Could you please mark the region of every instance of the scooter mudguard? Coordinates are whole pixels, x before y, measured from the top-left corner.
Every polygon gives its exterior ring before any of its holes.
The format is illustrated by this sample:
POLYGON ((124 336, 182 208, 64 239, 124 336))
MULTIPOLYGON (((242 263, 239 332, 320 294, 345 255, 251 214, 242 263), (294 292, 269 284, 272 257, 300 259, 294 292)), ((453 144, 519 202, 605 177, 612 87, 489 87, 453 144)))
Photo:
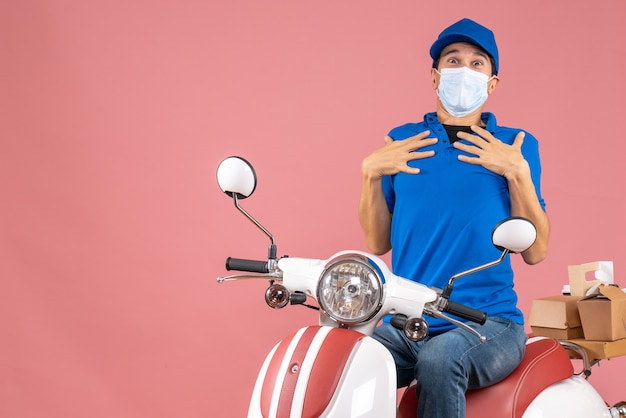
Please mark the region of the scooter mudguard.
POLYGON ((257 378, 248 412, 248 418, 300 417, 305 418, 327 417, 332 418, 368 417, 375 418, 395 416, 396 402, 396 373, 393 359, 389 353, 379 342, 357 331, 321 326, 309 326, 301 329, 278 343, 268 355, 257 378))
POLYGON ((523 415, 523 418, 536 418, 557 417, 580 418, 611 418, 612 416, 605 402, 598 393, 587 380, 580 376, 574 376, 570 378, 552 385, 541 392, 528 407, 523 415))

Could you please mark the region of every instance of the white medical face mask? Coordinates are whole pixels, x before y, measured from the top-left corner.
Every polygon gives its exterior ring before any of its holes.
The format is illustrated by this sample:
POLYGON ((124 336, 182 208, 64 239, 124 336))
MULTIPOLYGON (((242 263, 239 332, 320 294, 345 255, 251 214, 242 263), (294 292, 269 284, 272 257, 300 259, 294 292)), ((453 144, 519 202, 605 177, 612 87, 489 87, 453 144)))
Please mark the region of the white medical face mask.
POLYGON ((493 77, 489 78, 486 74, 472 70, 467 67, 460 67, 458 68, 444 68, 440 73, 440 80, 437 92, 442 103, 445 108, 452 116, 461 117, 468 115, 480 108, 488 98, 488 91, 487 84, 493 77))

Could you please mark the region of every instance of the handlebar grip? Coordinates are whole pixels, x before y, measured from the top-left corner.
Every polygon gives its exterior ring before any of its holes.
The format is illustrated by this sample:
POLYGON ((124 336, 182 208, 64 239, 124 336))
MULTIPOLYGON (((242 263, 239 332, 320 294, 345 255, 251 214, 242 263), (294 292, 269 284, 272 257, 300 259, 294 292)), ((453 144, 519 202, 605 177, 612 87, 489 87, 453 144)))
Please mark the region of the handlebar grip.
POLYGON ((228 257, 226 261, 226 271, 234 270, 251 272, 262 273, 269 273, 268 262, 262 261, 243 259, 228 257))
POLYGON ((395 314, 390 320, 390 324, 395 328, 399 330, 404 330, 404 327, 407 320, 408 319, 406 315, 400 314, 395 314))
POLYGON ((447 305, 443 311, 464 319, 483 325, 487 319, 487 314, 483 312, 452 301, 448 301, 447 305))

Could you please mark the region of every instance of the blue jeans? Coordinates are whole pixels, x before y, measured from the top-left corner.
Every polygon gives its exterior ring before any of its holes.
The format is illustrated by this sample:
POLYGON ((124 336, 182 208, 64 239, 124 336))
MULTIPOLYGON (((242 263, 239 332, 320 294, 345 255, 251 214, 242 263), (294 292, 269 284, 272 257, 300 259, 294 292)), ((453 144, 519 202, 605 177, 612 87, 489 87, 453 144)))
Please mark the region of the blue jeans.
POLYGON ((507 319, 490 316, 484 325, 468 323, 488 339, 485 343, 481 343, 478 337, 459 327, 419 342, 412 342, 405 337, 403 332, 386 323, 376 328, 373 337, 384 345, 391 353, 396 363, 398 387, 408 386, 415 378, 417 382, 416 389, 419 400, 417 413, 419 418, 465 418, 465 391, 493 385, 503 379, 513 371, 520 363, 524 353, 527 336, 523 326, 507 319))

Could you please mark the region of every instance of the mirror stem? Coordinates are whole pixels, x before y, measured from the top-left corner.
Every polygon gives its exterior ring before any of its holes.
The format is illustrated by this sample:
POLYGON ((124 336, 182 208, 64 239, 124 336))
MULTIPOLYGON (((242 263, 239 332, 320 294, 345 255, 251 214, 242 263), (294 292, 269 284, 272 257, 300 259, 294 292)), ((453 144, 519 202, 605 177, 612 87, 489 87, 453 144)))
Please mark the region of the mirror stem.
POLYGON ((247 212, 239 205, 237 193, 233 193, 233 201, 236 208, 247 218, 254 224, 270 238, 271 244, 268 251, 268 258, 272 260, 276 260, 276 247, 275 240, 272 234, 247 212))
POLYGON ((457 274, 451 277, 448 283, 444 289, 441 296, 446 299, 449 299, 453 288, 453 284, 455 280, 461 277, 480 271, 498 264, 502 262, 507 255, 509 254, 510 250, 504 249, 500 257, 496 260, 488 263, 457 274))

